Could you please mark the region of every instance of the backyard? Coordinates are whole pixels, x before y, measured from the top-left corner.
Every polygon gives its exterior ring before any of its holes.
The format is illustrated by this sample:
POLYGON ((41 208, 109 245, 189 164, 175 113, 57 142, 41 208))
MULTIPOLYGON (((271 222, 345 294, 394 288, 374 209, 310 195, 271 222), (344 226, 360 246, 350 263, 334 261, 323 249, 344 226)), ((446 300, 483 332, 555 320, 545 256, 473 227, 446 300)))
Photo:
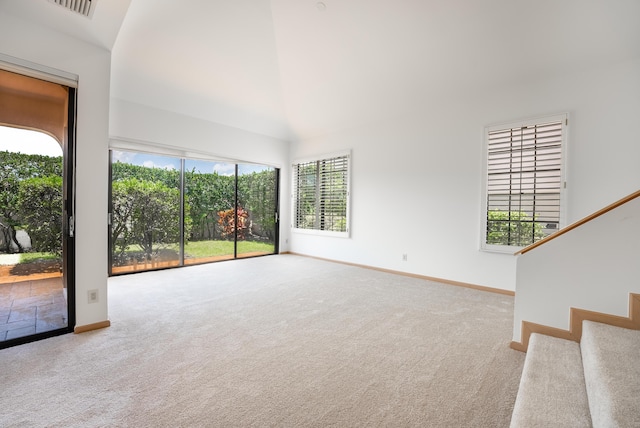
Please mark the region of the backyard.
MULTIPOLYGON (((120 273, 138 271, 165 267, 176 266, 180 265, 179 252, 179 244, 175 243, 162 246, 156 250, 151 260, 146 257, 145 252, 139 245, 129 245, 118 263, 112 266, 113 273, 120 273)), ((184 243, 184 264, 188 265, 230 259, 234 258, 234 242, 226 240, 203 240, 184 243)), ((251 241, 237 241, 237 258, 274 254, 275 248, 274 243, 251 241)))
POLYGON ((143 153, 113 150, 112 155, 110 233, 111 273, 116 274, 260 255, 276 253, 277 170, 263 165, 244 165, 202 160, 184 159, 143 153), (184 259, 181 260, 180 240, 184 242, 184 259))

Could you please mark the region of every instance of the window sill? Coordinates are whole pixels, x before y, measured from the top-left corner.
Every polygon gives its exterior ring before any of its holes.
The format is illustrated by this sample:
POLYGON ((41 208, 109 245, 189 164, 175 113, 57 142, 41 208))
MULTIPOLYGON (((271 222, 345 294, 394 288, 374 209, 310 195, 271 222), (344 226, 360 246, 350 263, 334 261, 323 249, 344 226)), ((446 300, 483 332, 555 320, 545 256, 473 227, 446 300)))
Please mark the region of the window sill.
POLYGON ((480 251, 491 253, 513 255, 525 247, 519 246, 495 245, 489 245, 485 244, 480 246, 480 251))
POLYGON ((308 235, 321 236, 329 237, 344 238, 349 238, 350 236, 349 232, 340 232, 320 230, 310 229, 306 229, 292 228, 292 232, 295 233, 308 235))

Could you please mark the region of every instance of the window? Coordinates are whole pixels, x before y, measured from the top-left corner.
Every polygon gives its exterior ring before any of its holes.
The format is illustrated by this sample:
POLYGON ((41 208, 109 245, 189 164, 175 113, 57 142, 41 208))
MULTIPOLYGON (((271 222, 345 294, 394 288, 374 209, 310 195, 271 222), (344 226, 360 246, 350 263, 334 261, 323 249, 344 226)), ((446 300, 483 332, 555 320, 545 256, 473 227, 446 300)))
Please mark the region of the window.
POLYGON ((488 250, 511 252, 515 249, 527 246, 558 230, 563 225, 564 173, 564 153, 566 149, 566 128, 568 121, 567 114, 517 123, 486 128, 485 135, 486 170, 484 195, 486 211, 484 217, 482 248, 488 250))
POLYGON ((321 231, 338 236, 348 236, 349 229, 348 218, 349 180, 349 167, 350 155, 346 153, 319 159, 298 162, 293 165, 293 228, 304 231, 321 231))

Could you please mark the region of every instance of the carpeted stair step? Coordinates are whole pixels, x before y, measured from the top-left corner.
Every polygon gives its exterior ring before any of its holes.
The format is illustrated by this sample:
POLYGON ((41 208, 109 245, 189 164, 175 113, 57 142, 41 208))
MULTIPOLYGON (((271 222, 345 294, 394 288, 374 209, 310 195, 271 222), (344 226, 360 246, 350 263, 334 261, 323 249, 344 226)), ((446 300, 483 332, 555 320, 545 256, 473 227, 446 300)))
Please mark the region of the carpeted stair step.
POLYGON ((627 329, 584 320, 581 344, 583 363, 589 403, 594 427, 640 427, 640 331, 627 329))
POLYGON ((541 428, 546 427, 590 427, 591 423, 580 348, 579 343, 534 333, 530 337, 528 349, 510 426, 514 428, 529 427, 541 428))

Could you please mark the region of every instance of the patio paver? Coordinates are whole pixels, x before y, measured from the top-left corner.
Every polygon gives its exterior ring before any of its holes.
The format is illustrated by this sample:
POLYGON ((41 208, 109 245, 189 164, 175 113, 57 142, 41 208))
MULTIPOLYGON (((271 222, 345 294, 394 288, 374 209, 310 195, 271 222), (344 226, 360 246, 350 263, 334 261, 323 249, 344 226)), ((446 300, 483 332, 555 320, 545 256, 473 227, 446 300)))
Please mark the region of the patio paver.
POLYGON ((0 283, 0 341, 3 341, 66 327, 68 322, 66 301, 61 275, 56 276, 58 277, 37 279, 15 282, 5 279, 5 283, 0 283))

